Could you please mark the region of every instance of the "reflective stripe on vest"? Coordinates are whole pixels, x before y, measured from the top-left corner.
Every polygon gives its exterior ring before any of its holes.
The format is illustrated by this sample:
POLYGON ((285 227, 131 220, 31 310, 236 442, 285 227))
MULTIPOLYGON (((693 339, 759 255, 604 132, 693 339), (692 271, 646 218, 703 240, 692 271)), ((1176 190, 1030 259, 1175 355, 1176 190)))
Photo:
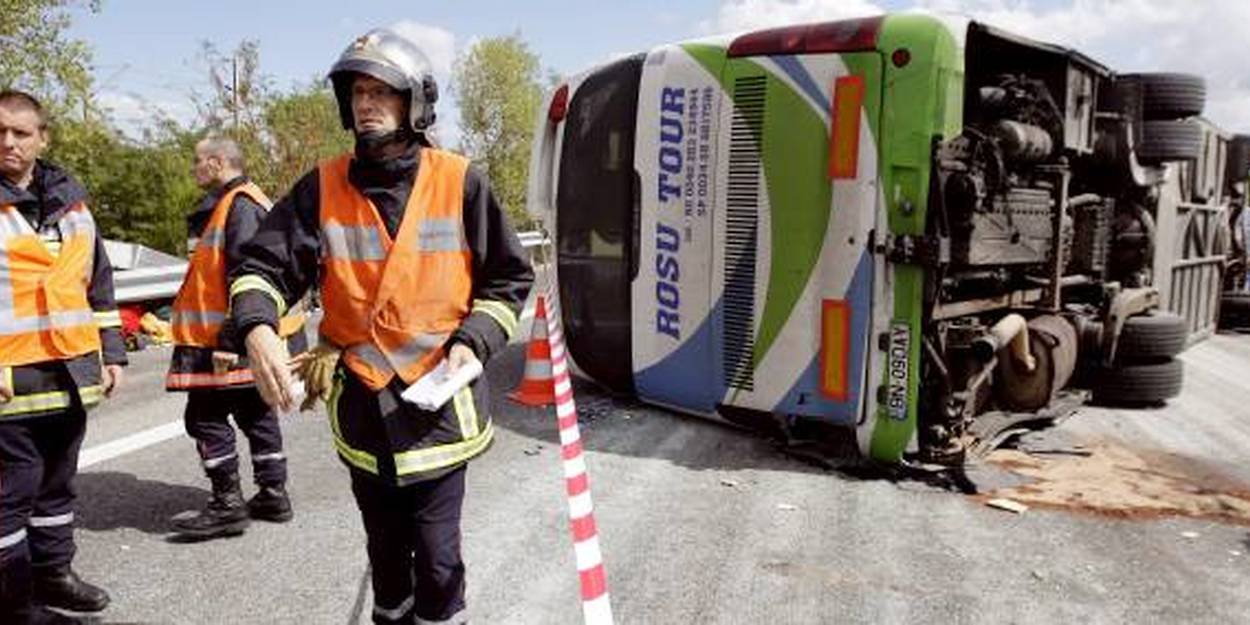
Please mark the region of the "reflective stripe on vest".
POLYGON ((434 367, 442 355, 442 345, 469 313, 471 292, 471 259, 463 224, 463 187, 469 161, 457 155, 429 148, 421 150, 417 175, 396 236, 393 240, 377 208, 347 180, 351 154, 320 165, 320 219, 323 244, 322 294, 325 316, 320 327, 321 334, 344 349, 344 363, 373 391, 385 387, 396 374, 409 384, 434 367))
POLYGON ((226 191, 216 204, 199 238, 186 276, 174 301, 171 322, 173 342, 177 345, 212 348, 218 346, 218 335, 227 316, 229 297, 226 281, 226 249, 225 230, 231 208, 237 196, 243 195, 267 209, 272 205, 265 194, 254 183, 246 182, 226 191))
POLYGON ((0 365, 16 366, 69 358, 100 350, 99 329, 87 297, 87 292, 93 271, 96 242, 95 224, 85 204, 79 203, 64 211, 55 224, 60 238, 55 254, 45 239, 55 238, 55 233, 38 234, 14 206, 0 206, 0 365))

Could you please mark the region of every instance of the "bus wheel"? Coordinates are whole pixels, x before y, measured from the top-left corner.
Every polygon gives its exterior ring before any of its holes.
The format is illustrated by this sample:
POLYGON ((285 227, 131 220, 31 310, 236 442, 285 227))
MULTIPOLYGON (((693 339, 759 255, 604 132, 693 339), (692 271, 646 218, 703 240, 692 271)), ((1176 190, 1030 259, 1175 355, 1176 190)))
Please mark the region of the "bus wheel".
POLYGON ((1183 362, 1172 357, 1152 362, 1139 362, 1131 364, 1120 364, 1110 368, 1103 368, 1097 373, 1093 387, 1094 401, 1099 404, 1116 405, 1144 405, 1159 404, 1180 394, 1183 378, 1183 362))
POLYGON ((1226 329, 1245 329, 1250 328, 1250 293, 1237 291, 1223 293, 1221 299, 1220 318, 1219 327, 1226 329))
POLYGON ((1204 78, 1197 75, 1177 73, 1141 73, 1125 75, 1120 79, 1140 83, 1142 93, 1142 115, 1144 119, 1153 120, 1178 119, 1201 114, 1205 106, 1206 90, 1204 78))
POLYGON ((1116 362, 1127 362, 1135 360, 1154 360, 1176 356, 1184 350, 1188 337, 1188 329, 1185 319, 1174 313, 1156 310, 1126 318, 1117 344, 1116 353, 1116 362))
POLYGON ((1142 122, 1142 142, 1135 148, 1139 160, 1143 163, 1157 163, 1173 161, 1195 160, 1203 152, 1203 135, 1201 127, 1191 120, 1156 120, 1142 122))

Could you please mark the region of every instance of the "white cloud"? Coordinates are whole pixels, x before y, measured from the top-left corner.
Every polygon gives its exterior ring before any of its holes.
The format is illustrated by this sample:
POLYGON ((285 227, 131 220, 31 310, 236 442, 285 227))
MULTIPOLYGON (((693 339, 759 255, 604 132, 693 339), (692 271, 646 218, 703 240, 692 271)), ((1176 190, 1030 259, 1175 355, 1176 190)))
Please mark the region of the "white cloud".
POLYGON ((659 26, 670 27, 681 24, 682 18, 678 13, 670 11, 661 11, 655 15, 655 21, 659 26))
POLYGON ((182 125, 188 125, 194 121, 197 113, 191 102, 186 99, 150 99, 131 92, 109 91, 101 91, 94 101, 106 114, 109 119, 126 135, 137 138, 142 135, 142 130, 154 127, 154 122, 160 118, 172 119, 182 125))
POLYGON ((427 56, 432 66, 432 71, 439 88, 440 97, 436 107, 437 121, 431 133, 439 145, 455 149, 460 139, 458 107, 451 86, 452 69, 457 55, 456 36, 452 33, 439 27, 423 24, 410 20, 404 20, 393 24, 390 27, 415 42, 427 56))
POLYGON ((1184 3, 1173 0, 1077 0, 1058 6, 1041 7, 1039 2, 1007 2, 1003 0, 922 0, 920 4, 926 8, 958 12, 1027 36, 1074 47, 1120 72, 1147 71, 1179 71, 1203 75, 1207 79, 1208 103, 1205 114, 1220 125, 1232 131, 1250 132, 1250 72, 1245 61, 1245 32, 1250 20, 1250 4, 1241 0, 1200 0, 1184 3))
POLYGON ((402 35, 412 40, 423 51, 430 61, 435 78, 441 85, 446 84, 451 72, 456 55, 456 38, 454 34, 439 27, 422 24, 411 20, 405 20, 392 24, 390 27, 402 35))
POLYGON ((722 2, 716 18, 711 21, 701 23, 698 29, 705 34, 728 33, 798 23, 828 21, 881 14, 885 10, 877 3, 866 0, 727 0, 722 2))
MULTIPOLYGON (((1119 72, 1150 71, 1178 71, 1205 75, 1209 93, 1206 115, 1218 124, 1233 131, 1250 132, 1250 66, 1245 57, 1247 26, 1250 22, 1250 3, 1243 0, 1082 0, 1057 1, 1019 0, 913 0, 910 8, 961 14, 1029 37, 1076 48, 1119 72)), ((697 25, 700 33, 730 32, 804 22, 823 21, 882 13, 882 6, 868 0, 722 0, 716 18, 697 25)))

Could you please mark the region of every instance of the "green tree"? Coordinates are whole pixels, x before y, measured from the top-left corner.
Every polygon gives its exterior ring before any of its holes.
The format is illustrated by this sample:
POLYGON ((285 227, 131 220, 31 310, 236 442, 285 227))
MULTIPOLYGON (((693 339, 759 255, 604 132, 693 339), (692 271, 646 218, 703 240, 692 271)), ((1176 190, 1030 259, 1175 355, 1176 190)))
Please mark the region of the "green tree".
POLYGON ((104 236, 144 245, 176 254, 184 253, 186 237, 185 216, 201 194, 191 174, 193 146, 199 135, 168 120, 147 131, 142 141, 127 140, 114 129, 97 120, 70 120, 54 125, 49 158, 67 168, 90 192, 92 211, 104 236))
POLYGON ((89 67, 90 51, 85 42, 68 38, 67 31, 71 21, 70 7, 84 6, 93 11, 99 11, 100 0, 0 0, 0 59, 0 88, 19 88, 33 92, 55 107, 86 107, 90 98, 91 75, 89 67))
POLYGON ((307 85, 272 97, 266 102, 264 114, 265 130, 270 156, 268 176, 275 191, 280 190, 285 193, 305 173, 313 168, 318 162, 352 150, 354 143, 353 136, 341 127, 337 102, 332 91, 324 82, 314 81, 307 85))
POLYGON ((236 139, 244 153, 249 175, 274 198, 286 193, 299 177, 315 166, 317 162, 351 149, 353 139, 341 127, 333 93, 324 82, 315 80, 283 92, 273 87, 273 79, 261 71, 259 42, 249 40, 242 42, 230 55, 223 55, 210 43, 203 43, 203 56, 208 66, 210 92, 196 96, 204 132, 217 132, 236 139))
POLYGON ((461 150, 485 170, 491 179, 493 188, 516 224, 523 227, 531 222, 525 212, 525 204, 531 140, 535 118, 542 96, 539 58, 521 38, 518 33, 510 36, 483 39, 470 48, 455 64, 453 88, 459 99, 461 130, 461 150))

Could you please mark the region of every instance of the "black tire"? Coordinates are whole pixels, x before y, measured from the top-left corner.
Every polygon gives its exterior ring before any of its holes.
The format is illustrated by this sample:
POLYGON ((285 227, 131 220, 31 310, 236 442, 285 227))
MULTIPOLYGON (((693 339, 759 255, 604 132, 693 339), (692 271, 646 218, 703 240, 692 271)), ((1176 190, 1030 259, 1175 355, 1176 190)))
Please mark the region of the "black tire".
POLYGON ((1148 120, 1168 120, 1184 118, 1201 114, 1205 106, 1206 90, 1204 78, 1198 75, 1175 73, 1127 74, 1120 79, 1141 84, 1142 95, 1142 118, 1148 120))
POLYGON ((1241 329, 1250 328, 1250 293, 1244 292, 1224 292, 1221 299, 1219 327, 1223 329, 1241 329))
POLYGON ((1202 128, 1195 122, 1188 120, 1157 120, 1142 122, 1141 142, 1136 147, 1136 153, 1139 161, 1143 163, 1157 163, 1171 161, 1193 160, 1199 157, 1203 150, 1203 137, 1202 128))
POLYGON ((1245 181, 1250 175, 1250 135, 1235 135, 1228 144, 1226 181, 1229 186, 1245 181))
POLYGON ((1114 367, 1100 369, 1095 376, 1093 388, 1095 402, 1103 404, 1132 405, 1157 404, 1180 394, 1183 380, 1183 362, 1176 359, 1165 359, 1160 361, 1128 364, 1119 364, 1114 367))
POLYGON ((1174 313, 1155 310, 1126 319, 1117 343, 1116 354, 1116 362, 1128 362, 1138 360, 1153 360, 1169 358, 1177 355, 1185 349, 1188 337, 1188 325, 1184 318, 1174 313))

